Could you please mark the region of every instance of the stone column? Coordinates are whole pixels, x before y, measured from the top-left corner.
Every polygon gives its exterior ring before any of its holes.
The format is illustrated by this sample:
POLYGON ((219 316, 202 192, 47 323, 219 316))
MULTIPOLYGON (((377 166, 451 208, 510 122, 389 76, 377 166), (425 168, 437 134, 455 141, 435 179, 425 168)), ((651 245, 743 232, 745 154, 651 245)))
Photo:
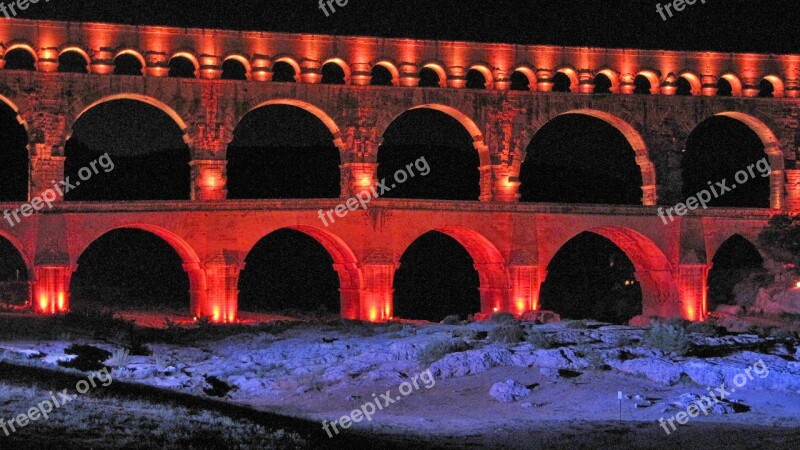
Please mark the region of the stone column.
POLYGON ((521 315, 528 311, 532 311, 539 310, 540 305, 539 298, 538 265, 510 265, 509 268, 511 287, 511 310, 514 314, 521 315))
POLYGON ((399 75, 398 85, 405 87, 418 87, 420 79, 419 74, 420 68, 416 64, 408 62, 401 62, 398 67, 399 75))
POLYGON ((491 165, 493 188, 493 201, 498 202, 510 203, 517 202, 520 198, 519 190, 521 183, 518 177, 511 177, 511 169, 507 164, 491 165))
POLYGON ((459 66, 452 66, 447 68, 447 87, 452 88, 465 88, 467 84, 466 71, 465 67, 459 66))
POLYGON ((786 187, 786 200, 785 204, 787 211, 793 214, 800 213, 800 170, 796 169, 792 169, 790 170, 785 170, 787 180, 786 187))
POLYGON ((169 62, 168 55, 163 52, 156 52, 150 51, 145 54, 146 66, 143 71, 146 76, 159 77, 167 77, 169 74, 169 62))
POLYGON ((398 264, 391 252, 385 249, 378 249, 370 251, 361 269, 364 280, 364 288, 362 292, 360 318, 365 321, 376 322, 385 321, 393 318, 393 300, 394 290, 393 286, 395 273, 398 268, 398 264))
POLYGON ((90 73, 104 75, 113 74, 115 70, 114 50, 110 48, 104 47, 93 51, 92 59, 89 67, 90 73))
POLYGON ((192 180, 191 187, 191 199, 201 201, 218 200, 225 200, 227 197, 227 160, 195 160, 190 162, 192 180))
POLYGON ((220 79, 222 75, 222 62, 220 57, 213 55, 208 55, 204 54, 199 57, 200 68, 199 69, 199 78, 204 79, 220 79))
POLYGON ((69 290, 72 267, 68 264, 50 264, 45 263, 34 266, 35 277, 35 281, 33 285, 34 298, 33 299, 34 310, 40 314, 54 314, 67 312, 69 308, 70 293, 69 290))
POLYGON ((681 299, 682 318, 692 321, 701 321, 705 319, 707 315, 707 291, 706 286, 708 273, 710 268, 708 264, 704 263, 689 263, 680 265, 679 276, 679 288, 681 299))
POLYGON ((239 293, 238 284, 242 267, 237 252, 223 251, 205 263, 205 270, 207 289, 204 302, 196 307, 195 316, 200 317, 204 316, 211 317, 214 323, 232 323, 238 321, 238 297, 239 293))
POLYGON ((321 62, 314 60, 306 59, 300 62, 301 69, 301 73, 298 74, 300 82, 311 84, 319 84, 322 80, 321 62))
POLYGON ((251 79, 257 81, 267 82, 271 81, 273 76, 272 68, 272 60, 267 56, 257 54, 253 56, 252 60, 251 79))
POLYGON ((553 74, 551 70, 545 69, 540 69, 536 71, 537 79, 537 88, 539 92, 552 92, 554 85, 553 78, 553 74))

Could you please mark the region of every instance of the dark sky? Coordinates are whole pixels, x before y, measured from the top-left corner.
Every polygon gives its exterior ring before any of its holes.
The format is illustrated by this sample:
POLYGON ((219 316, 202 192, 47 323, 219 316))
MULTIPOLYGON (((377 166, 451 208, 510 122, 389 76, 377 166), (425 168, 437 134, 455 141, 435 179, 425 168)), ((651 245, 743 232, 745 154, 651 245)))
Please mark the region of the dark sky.
POLYGON ((194 2, 182 1, 120 1, 98 0, 80 1, 54 0, 33 5, 19 17, 82 21, 295 32, 313 32, 331 34, 413 37, 439 39, 633 48, 660 48, 685 50, 748 51, 770 53, 797 53, 800 40, 795 22, 800 6, 797 0, 750 1, 742 0, 701 0, 666 21, 656 12, 656 4, 667 0, 603 0, 599 1, 527 0, 349 0, 347 5, 328 17, 318 8, 318 0, 254 0, 194 2))

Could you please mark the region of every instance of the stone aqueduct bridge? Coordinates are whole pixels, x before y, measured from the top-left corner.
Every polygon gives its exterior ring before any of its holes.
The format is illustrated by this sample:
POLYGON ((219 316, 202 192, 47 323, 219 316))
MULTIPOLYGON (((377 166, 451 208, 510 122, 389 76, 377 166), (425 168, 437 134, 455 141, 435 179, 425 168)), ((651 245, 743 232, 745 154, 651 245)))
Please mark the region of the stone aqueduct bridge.
MULTIPOLYGON (((0 70, 0 99, 16 111, 29 136, 31 198, 63 177, 65 143, 76 120, 89 108, 116 99, 136 99, 162 109, 180 126, 192 153, 192 199, 174 202, 62 203, 13 227, 0 220, 0 234, 18 248, 34 277, 34 304, 41 313, 68 309, 70 278, 82 253, 95 239, 116 228, 134 228, 151 232, 168 242, 181 256, 191 284, 191 313, 229 322, 237 317, 238 277, 248 253, 266 234, 287 227, 313 236, 331 255, 340 278, 343 317, 380 321, 393 316, 393 278, 400 256, 420 235, 435 229, 456 239, 471 255, 479 274, 483 312, 537 310, 539 288, 551 259, 568 240, 587 230, 612 240, 633 261, 643 292, 645 314, 703 319, 705 312, 706 279, 712 257, 723 242, 736 233, 753 240, 772 214, 800 207, 799 171, 783 169, 794 165, 800 104, 797 100, 800 56, 781 56, 590 49, 200 30, 0 19, 0 68, 5 54, 20 49, 33 53, 37 71, 0 70), (341 153, 342 199, 349 198, 376 182, 377 155, 385 129, 403 112, 416 108, 433 108, 458 120, 472 134, 481 165, 480 202, 379 200, 326 228, 318 218, 318 209, 333 209, 341 200, 226 201, 226 149, 236 125, 249 110, 272 104, 296 105, 319 118, 330 130, 341 153), (525 204, 518 202, 519 172, 529 141, 545 123, 564 113, 586 114, 611 124, 628 139, 643 174, 642 206, 602 206, 525 204), (761 137, 772 168, 770 209, 715 209, 695 212, 666 226, 657 216, 655 206, 681 202, 680 156, 687 137, 697 125, 718 114, 741 121, 761 137), (89 74, 57 73, 57 58, 64 52, 77 52, 87 59, 89 74), (144 76, 113 75, 115 56, 128 53, 142 59, 144 76), (167 78, 167 62, 173 57, 187 58, 195 64, 198 79, 167 78), (320 85, 320 67, 328 61, 342 65, 348 78, 345 86, 320 85), (246 66, 249 81, 219 80, 222 62, 230 57, 246 66), (272 65, 286 61, 296 68, 298 83, 271 83, 272 65), (553 75, 560 71, 574 78, 578 93, 551 93, 553 75), (611 78, 613 95, 591 95, 588 81, 601 72, 611 78), (379 64, 391 70, 394 86, 369 86, 371 68, 379 64), (437 71, 443 86, 439 88, 415 87, 420 69, 427 67, 437 71), (509 92, 509 75, 516 70, 529 77, 532 92, 509 92), (481 71, 487 82, 487 90, 465 89, 465 72, 470 69, 481 71), (634 75, 649 77, 654 95, 631 95, 634 75), (676 76, 690 80, 695 96, 674 97, 676 76), (761 79, 771 81, 777 98, 752 98, 761 79), (730 81, 735 97, 713 97, 720 77, 730 81)), ((0 209, 17 209, 19 204, 5 204, 0 209)))

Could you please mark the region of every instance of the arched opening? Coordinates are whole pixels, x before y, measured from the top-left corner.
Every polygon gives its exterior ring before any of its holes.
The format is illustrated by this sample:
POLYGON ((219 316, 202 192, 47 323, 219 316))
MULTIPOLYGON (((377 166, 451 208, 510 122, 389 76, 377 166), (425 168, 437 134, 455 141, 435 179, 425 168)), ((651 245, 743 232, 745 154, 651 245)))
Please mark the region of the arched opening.
POLYGON ((384 140, 378 152, 378 179, 385 179, 390 191, 383 194, 384 198, 400 198, 454 200, 478 200, 480 196, 480 158, 474 146, 473 137, 461 123, 451 115, 433 108, 421 107, 406 112, 393 121, 384 134, 384 140), (408 179, 404 182, 400 182, 404 178, 408 179))
POLYGON ((650 81, 647 76, 643 75, 637 75, 634 80, 634 94, 641 95, 650 95, 652 92, 652 85, 650 81))
POLYGON ((340 280, 333 264, 342 262, 335 260, 322 244, 313 237, 303 232, 291 229, 280 229, 266 236, 257 243, 246 258, 244 270, 240 273, 239 286, 239 309, 244 312, 266 313, 271 312, 290 312, 329 314, 339 314, 341 309, 340 280))
POLYGON ((733 96, 733 87, 728 80, 724 78, 720 78, 717 83, 717 96, 724 97, 729 97, 733 96))
POLYGON ((748 306, 754 304, 759 284, 768 276, 764 264, 764 260, 755 246, 739 234, 732 236, 721 245, 714 256, 712 267, 708 275, 708 304, 710 312, 720 305, 738 305, 748 306))
POLYGON ((245 115, 234 131, 234 138, 228 149, 228 199, 337 198, 341 195, 340 154, 334 142, 334 136, 328 125, 302 106, 274 102, 257 108, 245 115))
POLYGON ((569 76, 562 72, 557 72, 553 78, 553 83, 554 83, 552 91, 557 92, 568 93, 572 91, 572 82, 569 76))
POLYGON ((556 253, 547 268, 547 276, 540 291, 541 309, 558 312, 562 317, 570 319, 591 319, 618 324, 626 324, 634 317, 643 314, 643 303, 642 290, 635 276, 636 269, 625 253, 610 240, 595 233, 586 232, 580 234, 569 241, 556 253))
POLYGON ((758 97, 763 98, 771 98, 775 97, 775 87, 771 81, 765 78, 760 81, 759 86, 759 90, 758 97))
POLYGON ((11 309, 16 309, 24 307, 30 301, 30 275, 25 261, 18 249, 8 240, 0 235, 0 309, 10 308, 11 309))
POLYGON ((144 64, 142 59, 136 55, 131 53, 120 53, 114 60, 114 75, 141 76, 143 73, 144 64))
POLYGON ((642 204, 643 173, 637 160, 637 153, 644 152, 643 142, 639 142, 635 150, 627 135, 635 135, 635 131, 629 130, 625 135, 619 128, 600 118, 580 113, 569 113, 557 117, 546 124, 536 133, 526 151, 526 157, 521 168, 520 179, 521 183, 520 192, 522 202, 584 203, 597 204, 642 204))
POLYGON ((725 116, 715 116, 701 123, 690 135, 687 142, 682 164, 683 176, 683 193, 686 198, 693 197, 702 191, 710 192, 712 198, 707 204, 713 207, 745 207, 766 208, 770 206, 770 183, 769 174, 770 166, 761 137, 746 124, 734 118, 725 116))
POLYGON ((177 55, 172 58, 169 63, 169 71, 168 76, 171 78, 184 78, 188 79, 195 78, 198 68, 194 61, 186 56, 177 55))
POLYGON ((297 71, 294 66, 290 63, 286 61, 278 61, 273 64, 272 70, 273 74, 272 81, 274 82, 291 83, 296 82, 297 71))
POLYGON ((420 79, 418 86, 421 87, 440 87, 442 82, 441 78, 438 72, 434 69, 430 67, 423 67, 420 71, 419 75, 420 79))
POLYGON ((0 191, 0 202, 22 202, 27 200, 28 192, 29 157, 28 152, 28 135, 24 126, 20 124, 17 112, 0 99, 0 144, 0 191))
POLYGON ((677 79, 676 84, 676 94, 674 95, 681 96, 692 96, 693 92, 692 83, 684 76, 682 76, 677 79))
POLYGON ((101 309, 130 312, 149 312, 187 314, 190 303, 190 278, 183 266, 188 262, 166 240, 153 233, 139 229, 124 228, 111 231, 103 235, 90 244, 79 257, 77 271, 72 275, 70 288, 71 296, 70 305, 72 310, 101 309))
POLYGON ((742 95, 742 90, 743 88, 742 83, 738 77, 733 74, 729 73, 721 76, 718 82, 718 95, 723 96, 727 93, 727 87, 730 86, 730 90, 731 96, 735 96, 737 97, 742 95))
POLYGON ((531 80, 527 75, 520 70, 512 72, 510 79, 511 83, 510 90, 515 91, 530 91, 531 80))
POLYGON ((391 86, 395 84, 394 76, 390 70, 382 64, 377 64, 372 67, 370 84, 374 86, 391 86))
POLYGON ((64 194, 67 201, 178 200, 188 200, 190 193, 190 150, 184 139, 184 131, 171 115, 161 108, 145 103, 148 99, 117 98, 95 103, 82 113, 72 127, 72 135, 65 145, 65 174, 74 185, 64 194))
POLYGON ((79 52, 74 50, 69 50, 61 53, 58 59, 58 72, 63 73, 80 73, 84 74, 88 73, 88 62, 85 56, 79 52))
POLYGON ((594 86, 593 91, 594 94, 611 94, 613 85, 611 80, 606 74, 601 73, 596 75, 593 82, 594 86))
POLYGON ((399 318, 438 322, 450 315, 458 315, 464 319, 469 315, 481 312, 480 278, 475 266, 475 262, 468 251, 453 237, 438 231, 433 231, 423 235, 411 244, 401 258, 399 269, 395 272, 394 285, 394 315, 399 318))
POLYGON ((467 72, 466 79, 467 83, 466 84, 466 89, 486 89, 486 85, 487 81, 485 76, 480 70, 476 69, 471 69, 467 72))
POLYGON ((5 64, 4 68, 7 70, 13 70, 36 71, 36 59, 34 54, 26 48, 18 47, 7 51, 4 57, 5 59, 5 64))
POLYGON ((221 78, 224 80, 235 80, 244 81, 248 79, 248 69, 244 63, 235 57, 232 57, 225 60, 222 65, 222 74, 221 78))
POLYGON ((338 64, 334 62, 329 62, 322 66, 321 73, 322 71, 322 78, 321 83, 325 84, 344 85, 346 82, 346 74, 344 69, 338 64))

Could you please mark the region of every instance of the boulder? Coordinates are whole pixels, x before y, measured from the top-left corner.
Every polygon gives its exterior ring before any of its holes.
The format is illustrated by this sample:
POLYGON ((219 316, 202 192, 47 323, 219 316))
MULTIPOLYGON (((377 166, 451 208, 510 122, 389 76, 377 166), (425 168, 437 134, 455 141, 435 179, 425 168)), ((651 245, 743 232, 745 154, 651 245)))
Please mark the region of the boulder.
POLYGON ((505 382, 494 384, 490 390, 490 395, 496 400, 503 403, 511 403, 519 399, 524 398, 530 395, 532 391, 523 385, 514 380, 508 380, 505 382))

